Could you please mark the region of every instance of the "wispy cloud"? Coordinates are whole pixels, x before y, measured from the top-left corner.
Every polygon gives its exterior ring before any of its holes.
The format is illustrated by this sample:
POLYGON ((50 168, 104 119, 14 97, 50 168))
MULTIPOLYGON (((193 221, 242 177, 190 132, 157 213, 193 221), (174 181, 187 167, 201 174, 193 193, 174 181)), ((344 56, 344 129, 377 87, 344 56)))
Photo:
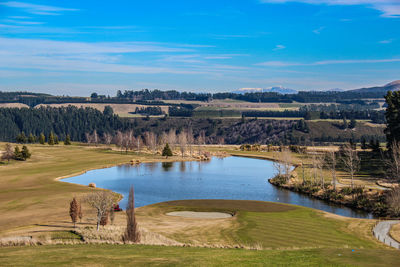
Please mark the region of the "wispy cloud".
POLYGON ((286 48, 286 46, 279 44, 278 45, 277 44, 273 50, 274 51, 282 50, 286 48))
POLYGON ((60 7, 44 5, 40 5, 23 2, 11 1, 7 1, 9 2, 0 2, 0 6, 1 5, 12 8, 17 8, 22 10, 28 13, 38 15, 59 15, 63 12, 70 11, 79 11, 79 9, 69 8, 60 7))
POLYGON ((319 34, 326 28, 323 26, 320 27, 314 30, 313 31, 314 34, 319 34))
POLYGON ((28 69, 67 72, 100 72, 109 73, 132 74, 138 73, 145 74, 171 73, 174 74, 203 74, 216 75, 229 72, 231 73, 239 71, 246 68, 234 66, 218 64, 206 61, 206 55, 202 54, 196 54, 198 48, 204 49, 200 44, 197 49, 190 47, 196 45, 177 44, 177 45, 161 43, 143 42, 102 42, 97 43, 60 41, 29 39, 0 38, 0 68, 19 70, 24 70, 28 69), (160 60, 156 60, 160 55, 167 54, 160 60))
POLYGON ((330 5, 364 5, 371 8, 381 11, 383 17, 400 18, 400 0, 260 0, 261 3, 266 3, 281 4, 285 3, 294 2, 309 4, 319 5, 323 4, 330 5))
POLYGON ((312 66, 327 65, 348 64, 367 64, 376 63, 374 64, 381 63, 387 63, 400 62, 400 58, 393 58, 389 59, 372 59, 350 60, 329 60, 317 61, 309 63, 296 62, 278 61, 268 61, 260 63, 254 64, 258 66, 276 67, 280 67, 301 66, 312 66))
POLYGON ((379 41, 380 44, 389 44, 393 42, 393 39, 389 39, 385 40, 379 41))
POLYGON ((41 25, 45 23, 43 22, 32 21, 20 20, 8 19, 4 19, 3 22, 8 23, 24 25, 41 25))

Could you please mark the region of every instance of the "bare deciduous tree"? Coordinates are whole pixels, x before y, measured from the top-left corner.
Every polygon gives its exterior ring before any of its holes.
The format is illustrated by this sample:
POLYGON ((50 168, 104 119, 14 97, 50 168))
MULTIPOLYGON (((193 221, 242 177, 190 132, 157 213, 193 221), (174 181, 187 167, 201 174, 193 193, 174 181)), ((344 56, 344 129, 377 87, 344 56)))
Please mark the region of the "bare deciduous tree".
POLYGON ((179 144, 182 157, 184 157, 184 154, 186 150, 187 142, 187 134, 185 130, 182 130, 178 137, 179 144))
POLYGON ((388 195, 386 200, 388 205, 389 205, 389 210, 390 214, 394 217, 396 217, 400 216, 400 187, 394 187, 388 195))
POLYGON ((86 200, 89 205, 95 209, 96 209, 97 215, 97 230, 99 230, 99 227, 101 223, 101 221, 108 213, 110 209, 115 203, 115 198, 113 194, 111 192, 107 191, 99 191, 92 193, 86 197, 86 200))
POLYGON ((194 141, 193 130, 190 126, 187 131, 187 142, 189 147, 190 155, 191 156, 193 156, 193 147, 194 141))
POLYGON ((112 135, 108 133, 104 133, 103 137, 104 143, 108 146, 110 145, 113 139, 113 136, 112 135))
POLYGON ((11 145, 10 144, 6 144, 5 146, 5 150, 2 155, 1 159, 3 160, 7 160, 9 162, 13 157, 14 159, 14 151, 11 145))
POLYGON ((276 151, 272 154, 275 160, 273 163, 274 168, 276 172, 279 177, 284 177, 286 181, 290 178, 290 175, 292 167, 291 163, 292 161, 291 154, 289 150, 283 148, 281 152, 276 151))
POLYGON ((145 143, 149 150, 155 153, 155 152, 157 145, 157 137, 155 133, 151 132, 146 132, 145 131, 144 136, 145 143))
POLYGON ((121 149, 121 154, 122 152, 123 144, 123 140, 124 138, 122 132, 118 131, 117 132, 117 133, 114 139, 115 145, 121 149))
POLYGON ((135 213, 134 194, 134 190, 133 186, 131 186, 129 194, 128 204, 126 209, 127 221, 127 225, 125 233, 123 237, 124 242, 132 242, 136 243, 140 241, 140 234, 136 220, 135 213))
POLYGON ((327 164, 329 169, 331 173, 332 178, 332 182, 334 190, 336 190, 337 181, 336 172, 336 155, 335 151, 332 150, 327 153, 327 164))
POLYGON ((173 149, 175 144, 177 143, 176 130, 174 129, 170 129, 168 133, 168 142, 172 149, 173 149))
POLYGON ((343 148, 342 153, 342 160, 345 171, 349 173, 351 178, 351 188, 354 188, 354 177, 355 173, 359 170, 360 166, 360 160, 358 156, 357 151, 353 149, 351 145, 346 144, 343 148))

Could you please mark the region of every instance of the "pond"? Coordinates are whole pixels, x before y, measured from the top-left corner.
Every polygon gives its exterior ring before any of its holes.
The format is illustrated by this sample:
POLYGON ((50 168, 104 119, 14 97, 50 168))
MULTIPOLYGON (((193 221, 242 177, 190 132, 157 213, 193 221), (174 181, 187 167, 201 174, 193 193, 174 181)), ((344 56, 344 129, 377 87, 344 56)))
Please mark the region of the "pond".
POLYGON ((81 175, 65 179, 61 181, 85 185, 94 182, 97 187, 109 189, 124 196, 120 203, 121 208, 125 209, 130 188, 133 184, 135 191, 135 206, 139 207, 164 201, 190 199, 229 199, 270 201, 294 204, 314 208, 349 217, 366 218, 372 218, 371 214, 344 207, 334 205, 293 192, 275 187, 269 183, 268 179, 274 176, 273 162, 265 160, 241 157, 214 158, 209 162, 196 162, 144 163, 137 166, 125 165, 90 171, 81 175))

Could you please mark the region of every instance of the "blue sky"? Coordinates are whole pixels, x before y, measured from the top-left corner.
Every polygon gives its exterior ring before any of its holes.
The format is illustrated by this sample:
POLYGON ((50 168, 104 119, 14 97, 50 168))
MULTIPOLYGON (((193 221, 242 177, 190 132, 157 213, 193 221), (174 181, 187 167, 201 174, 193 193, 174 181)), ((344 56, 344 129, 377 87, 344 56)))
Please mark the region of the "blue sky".
POLYGON ((283 86, 300 90, 324 90, 334 88, 349 89, 383 84, 400 79, 400 0, 246 0, 126 1, 25 1, 0 1, 0 91, 26 90, 64 95, 87 95, 91 92, 114 95, 117 90, 150 88, 186 90, 200 92, 230 91, 242 88, 266 88, 272 86, 283 86))

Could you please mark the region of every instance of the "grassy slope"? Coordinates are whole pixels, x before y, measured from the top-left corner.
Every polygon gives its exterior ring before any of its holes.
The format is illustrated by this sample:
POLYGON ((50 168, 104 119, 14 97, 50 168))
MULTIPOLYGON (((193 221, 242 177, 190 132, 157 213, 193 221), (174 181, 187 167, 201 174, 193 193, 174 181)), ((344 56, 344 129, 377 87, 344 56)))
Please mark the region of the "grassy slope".
POLYGON ((65 146, 61 145, 52 147, 39 145, 28 145, 33 155, 31 159, 26 162, 19 162, 13 161, 8 165, 0 165, 0 175, 1 179, 0 188, 0 214, 8 214, 0 219, 0 233, 6 229, 46 222, 55 218, 68 218, 67 210, 70 199, 74 196, 93 190, 86 187, 55 181, 55 178, 75 174, 92 169, 108 167, 118 164, 127 163, 133 158, 138 158, 142 161, 159 161, 164 160, 158 156, 129 154, 127 155, 114 151, 109 151, 99 148, 90 148, 76 145, 70 146, 65 146))
POLYGON ((351 249, 333 249, 281 250, 270 250, 260 251, 236 249, 216 249, 181 247, 166 247, 131 245, 65 245, 63 246, 19 247, 0 248, 0 261, 3 266, 89 266, 149 266, 245 266, 396 266, 400 259, 398 251, 392 250, 375 250, 369 249, 352 251, 351 249))
MULTIPOLYGON (((225 245, 241 245, 251 247, 260 246, 264 248, 280 249, 299 248, 333 247, 370 248, 376 248, 380 245, 369 237, 374 221, 345 218, 338 219, 325 217, 322 212, 304 207, 269 202, 253 201, 218 200, 184 200, 182 201, 172 201, 143 207, 138 209, 138 221, 144 225, 148 226, 151 220, 156 220, 168 212, 181 210, 204 211, 214 211, 227 212, 237 214, 231 219, 220 220, 212 227, 207 221, 207 227, 204 227, 205 220, 196 220, 199 225, 184 224, 183 221, 193 221, 193 219, 185 219, 174 216, 175 224, 179 225, 175 231, 165 232, 165 223, 169 218, 160 222, 159 226, 153 226, 151 230, 167 236, 183 243, 191 243, 196 240, 212 246, 225 245), (360 232, 351 231, 349 226, 356 222, 359 226, 360 232), (225 221, 234 221, 228 227, 224 227, 225 221)), ((168 228, 174 228, 174 221, 168 228)))

